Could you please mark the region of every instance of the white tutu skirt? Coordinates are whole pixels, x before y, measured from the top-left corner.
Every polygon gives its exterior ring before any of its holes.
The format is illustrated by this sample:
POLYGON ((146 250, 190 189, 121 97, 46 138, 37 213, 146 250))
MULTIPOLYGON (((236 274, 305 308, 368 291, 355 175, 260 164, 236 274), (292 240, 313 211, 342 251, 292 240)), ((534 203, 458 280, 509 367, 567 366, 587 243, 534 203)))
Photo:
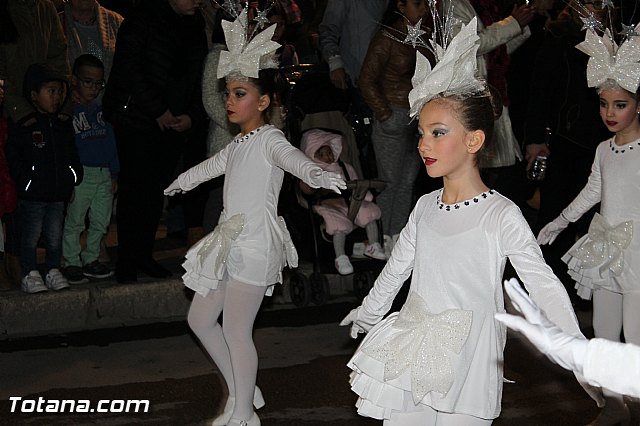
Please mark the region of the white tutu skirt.
POLYGON ((562 258, 562 261, 566 263, 568 267, 568 273, 572 279, 576 282, 575 288, 579 297, 586 300, 590 300, 593 294, 593 290, 597 288, 603 288, 618 293, 623 293, 625 292, 617 277, 613 274, 609 268, 603 268, 601 264, 591 267, 585 267, 582 260, 571 254, 591 243, 588 233, 578 240, 562 258))
POLYGON ((186 272, 182 277, 184 285, 205 297, 209 291, 217 288, 224 275, 225 265, 232 243, 242 231, 244 224, 244 215, 238 214, 225 221, 221 221, 212 232, 207 235, 189 249, 185 256, 186 260, 182 265, 186 272))
POLYGON ((455 363, 469 335, 472 322, 472 312, 458 309, 451 309, 434 315, 426 311, 424 302, 416 293, 411 293, 402 310, 390 315, 371 329, 348 364, 353 371, 350 377, 351 388, 359 397, 356 404, 359 415, 380 419, 389 419, 393 412, 421 411, 421 405, 435 396, 444 397, 452 387, 455 377, 455 363))
POLYGON ((363 349, 370 346, 378 346, 388 341, 394 333, 393 325, 399 313, 397 312, 391 314, 377 325, 368 333, 347 365, 353 370, 350 376, 351 389, 359 396, 356 406, 360 415, 377 419, 388 419, 393 411, 404 411, 404 400, 411 397, 405 393, 411 393, 411 381, 410 374, 406 372, 398 378, 385 382, 384 377, 385 366, 383 362, 377 360, 366 354, 363 349))
MULTIPOLYGON (((186 272, 182 276, 184 285, 205 297, 208 292, 217 288, 227 269, 227 259, 234 243, 241 233, 245 223, 245 215, 237 214, 226 220, 220 222, 212 232, 207 235, 189 249, 185 256, 186 258, 182 265, 186 272)), ((283 218, 278 216, 278 223, 281 234, 284 254, 282 267, 288 265, 292 268, 298 267, 298 255, 283 218)), ((273 295, 274 284, 269 284, 264 295, 269 296, 273 295)), ((277 282, 282 282, 281 269, 278 273, 277 282)))
POLYGON ((625 270, 625 251, 629 246, 633 236, 633 221, 627 221, 611 226, 604 217, 596 213, 591 222, 588 233, 577 241, 561 259, 568 265, 568 273, 576 282, 577 294, 584 299, 591 299, 593 290, 597 288, 603 288, 616 293, 624 293, 629 292, 630 288, 625 288, 625 284, 629 279, 624 280, 625 270))

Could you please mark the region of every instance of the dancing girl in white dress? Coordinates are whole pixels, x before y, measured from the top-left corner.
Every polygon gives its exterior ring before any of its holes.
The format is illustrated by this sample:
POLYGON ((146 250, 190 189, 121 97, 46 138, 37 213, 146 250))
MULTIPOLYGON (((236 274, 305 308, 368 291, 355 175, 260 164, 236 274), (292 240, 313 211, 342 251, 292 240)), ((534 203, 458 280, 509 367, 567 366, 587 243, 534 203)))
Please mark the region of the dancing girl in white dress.
POLYGON ((359 397, 356 405, 361 415, 384 420, 384 425, 465 425, 489 425, 500 413, 503 382, 503 353, 506 337, 506 328, 494 319, 494 314, 504 311, 502 280, 505 264, 509 259, 531 295, 553 322, 570 335, 584 339, 564 287, 545 263, 536 240, 518 207, 511 201, 486 186, 480 178, 478 161, 491 137, 494 120, 494 110, 487 85, 475 78, 477 42, 475 18, 445 48, 436 49, 438 62, 432 70, 427 60, 419 54, 410 95, 411 114, 419 114, 419 154, 430 177, 443 177, 444 187, 420 198, 394 248, 390 259, 361 305, 349 313, 341 325, 351 325, 352 338, 361 332, 368 333, 349 363, 352 389, 359 397), (411 276, 409 295, 401 310, 384 318, 401 286, 411 276))
MULTIPOLYGON (((589 87, 595 87, 600 98, 600 115, 607 128, 616 135, 602 142, 597 148, 588 182, 575 199, 551 222, 540 231, 538 238, 539 244, 551 244, 562 230, 600 202, 599 213, 595 214, 588 231, 561 259, 568 264, 570 276, 575 280, 578 295, 585 299, 593 299, 593 325, 595 337, 619 342, 622 330, 626 342, 640 345, 640 122, 640 94, 638 90, 640 82, 640 36, 630 36, 618 47, 608 31, 601 37, 593 30, 587 30, 584 41, 575 47, 590 56, 587 66, 587 80, 589 87)), ((612 425, 629 420, 630 414, 621 395, 604 390, 606 405, 592 425, 612 425)), ((640 31, 640 25, 633 30, 640 31)))
POLYGON ((221 52, 217 78, 226 77, 226 107, 229 120, 240 127, 240 134, 219 153, 180 175, 164 192, 169 195, 190 190, 202 183, 225 173, 223 193, 224 210, 217 227, 188 251, 184 265, 186 272, 183 276, 185 285, 196 291, 188 315, 190 326, 220 371, 228 387, 229 397, 222 414, 214 420, 213 425, 260 426, 260 421, 253 409, 265 404, 256 385, 258 359, 252 336, 253 323, 264 296, 272 294, 274 284, 282 282, 281 270, 286 264, 297 267, 297 255, 283 220, 277 216, 278 197, 286 170, 314 188, 321 187, 339 192, 347 186, 339 174, 325 171, 287 141, 283 133, 274 124, 281 120, 280 106, 285 104, 288 86, 272 57, 279 45, 271 40, 275 26, 269 27, 248 42, 246 8, 233 23, 224 21, 223 25, 229 50, 221 52), (222 312, 223 326, 217 322, 222 312))

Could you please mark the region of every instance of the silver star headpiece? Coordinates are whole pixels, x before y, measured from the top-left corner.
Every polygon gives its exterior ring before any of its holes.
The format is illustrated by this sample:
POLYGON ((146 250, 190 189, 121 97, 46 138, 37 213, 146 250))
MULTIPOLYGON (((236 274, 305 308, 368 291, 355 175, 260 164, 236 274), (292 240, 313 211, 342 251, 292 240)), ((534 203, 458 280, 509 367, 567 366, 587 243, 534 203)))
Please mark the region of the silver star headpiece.
POLYGON ((263 10, 258 10, 254 19, 258 28, 263 29, 265 25, 269 23, 269 19, 267 15, 272 7, 269 7, 263 10))
MULTIPOLYGON (((613 80, 618 86, 635 94, 640 84, 640 37, 627 38, 618 48, 608 28, 602 37, 598 36, 594 31, 586 31, 585 40, 575 47, 590 56, 587 66, 587 81, 589 87, 600 87, 608 80, 613 80)), ((632 30, 636 32, 640 29, 640 23, 632 30)))
POLYGON ((406 37, 403 42, 407 44, 411 44, 415 48, 421 41, 421 36, 427 32, 421 29, 422 23, 422 18, 413 26, 409 23, 407 23, 407 33, 406 37))
POLYGON ((228 50, 221 51, 217 73, 218 78, 231 76, 235 77, 239 76, 257 78, 260 70, 268 68, 278 68, 278 63, 275 57, 275 51, 280 47, 279 43, 271 40, 276 28, 274 24, 263 31, 255 34, 255 29, 248 35, 247 9, 245 7, 233 22, 227 21, 222 21, 222 25, 228 50))
POLYGON ((426 103, 438 96, 462 96, 479 93, 486 90, 486 84, 476 78, 477 66, 477 55, 479 37, 477 33, 477 18, 474 17, 467 25, 463 25, 459 33, 446 45, 441 45, 433 41, 436 54, 436 64, 432 69, 430 61, 417 51, 415 72, 412 81, 413 88, 409 94, 410 116, 416 116, 426 103))
POLYGON ((626 38, 636 37, 640 36, 640 35, 636 29, 633 25, 628 25, 622 24, 622 30, 620 31, 620 35, 624 36, 626 38))

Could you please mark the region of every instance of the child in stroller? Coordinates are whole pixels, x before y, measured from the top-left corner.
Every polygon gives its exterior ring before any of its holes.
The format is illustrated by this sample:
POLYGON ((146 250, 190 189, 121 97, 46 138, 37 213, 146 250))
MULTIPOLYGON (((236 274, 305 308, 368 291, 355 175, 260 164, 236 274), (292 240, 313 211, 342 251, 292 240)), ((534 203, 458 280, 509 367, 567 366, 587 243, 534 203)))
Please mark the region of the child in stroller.
MULTIPOLYGON (((356 226, 365 228, 368 241, 365 247, 364 255, 377 260, 386 260, 385 252, 378 241, 379 237, 377 221, 382 213, 379 208, 373 201, 373 195, 368 190, 355 217, 350 218, 348 201, 351 195, 348 190, 339 195, 312 188, 300 181, 299 185, 302 192, 308 195, 313 194, 315 201, 312 209, 323 218, 326 233, 332 236, 335 253, 335 267, 341 275, 348 275, 354 272, 353 267, 345 251, 346 235, 353 231, 356 226)), ((342 162, 339 158, 342 148, 342 135, 319 129, 310 129, 302 135, 300 148, 308 157, 314 161, 324 170, 340 173, 346 181, 358 179, 355 169, 349 164, 342 162)))

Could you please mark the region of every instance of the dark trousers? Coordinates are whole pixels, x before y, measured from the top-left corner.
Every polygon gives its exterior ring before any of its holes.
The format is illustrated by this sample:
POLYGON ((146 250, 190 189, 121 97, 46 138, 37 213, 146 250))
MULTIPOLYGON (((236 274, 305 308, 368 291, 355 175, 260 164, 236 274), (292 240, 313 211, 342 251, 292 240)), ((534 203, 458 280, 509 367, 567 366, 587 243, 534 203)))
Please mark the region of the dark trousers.
POLYGON ((120 165, 118 198, 116 215, 118 242, 117 255, 117 270, 121 273, 135 272, 136 264, 147 262, 151 259, 156 233, 163 210, 164 200, 163 190, 171 181, 186 140, 186 135, 169 130, 162 132, 158 127, 146 128, 138 128, 126 126, 116 126, 115 131, 120 165))

